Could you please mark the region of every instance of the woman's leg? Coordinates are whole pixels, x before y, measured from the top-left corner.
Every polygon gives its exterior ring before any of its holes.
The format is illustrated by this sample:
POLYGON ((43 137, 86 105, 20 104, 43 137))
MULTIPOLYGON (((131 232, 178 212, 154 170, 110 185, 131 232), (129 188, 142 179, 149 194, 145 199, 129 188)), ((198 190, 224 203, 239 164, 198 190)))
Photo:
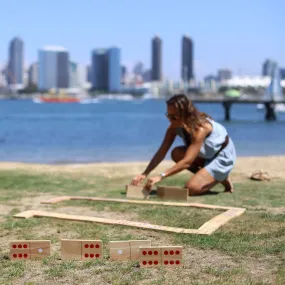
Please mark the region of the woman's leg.
MULTIPOLYGON (((174 148, 171 153, 172 160, 175 162, 182 160, 185 155, 187 146, 180 146, 174 148)), ((195 174, 196 173, 202 168, 204 167, 205 161, 205 160, 199 157, 197 157, 192 164, 188 170, 195 174)))
POLYGON ((210 191, 210 189, 220 182, 216 180, 215 179, 212 175, 211 177, 210 173, 205 169, 207 168, 202 168, 186 183, 185 187, 189 189, 189 196, 191 196, 200 195, 210 191))
POLYGON ((220 183, 225 187, 225 192, 232 193, 234 192, 234 187, 232 182, 229 176, 225 179, 225 180, 220 183))
MULTIPOLYGON (((173 161, 176 162, 180 161, 184 157, 186 150, 187 147, 185 146, 179 146, 177 147, 176 147, 172 150, 171 155, 173 161)), ((188 170, 195 174, 204 167, 205 161, 205 160, 199 157, 197 157, 192 164, 190 168, 188 168, 188 170)), ((224 181, 215 183, 221 183, 225 188, 225 192, 233 193, 234 191, 233 183, 231 181, 229 177, 227 177, 224 181)))

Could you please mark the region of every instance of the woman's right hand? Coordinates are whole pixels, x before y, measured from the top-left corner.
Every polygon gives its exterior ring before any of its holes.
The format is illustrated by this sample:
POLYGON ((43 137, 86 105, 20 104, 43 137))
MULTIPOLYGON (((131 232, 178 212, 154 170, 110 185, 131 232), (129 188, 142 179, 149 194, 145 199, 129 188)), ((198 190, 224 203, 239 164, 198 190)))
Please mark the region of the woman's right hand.
POLYGON ((146 178, 146 175, 142 174, 140 174, 136 176, 132 179, 131 184, 131 185, 138 186, 138 184, 146 178))

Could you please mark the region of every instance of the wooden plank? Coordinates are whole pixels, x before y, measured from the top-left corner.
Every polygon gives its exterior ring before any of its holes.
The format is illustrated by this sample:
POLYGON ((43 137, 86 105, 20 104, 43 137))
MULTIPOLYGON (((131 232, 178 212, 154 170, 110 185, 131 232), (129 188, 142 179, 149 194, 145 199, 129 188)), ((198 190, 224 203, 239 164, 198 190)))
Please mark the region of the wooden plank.
POLYGON ((60 196, 62 197, 57 197, 44 201, 41 202, 41 204, 53 204, 64 201, 69 200, 70 200, 71 196, 60 196))
POLYGON ((220 227, 232 219, 239 216, 245 212, 245 209, 239 208, 232 208, 227 211, 213 218, 204 224, 198 229, 188 229, 172 227, 162 226, 145 223, 140 222, 136 222, 124 220, 117 220, 93 217, 74 215, 63 214, 50 212, 34 211, 26 211, 15 215, 12 217, 19 218, 42 217, 48 217, 61 219, 65 220, 84 221, 94 222, 106 224, 111 224, 127 226, 148 229, 170 232, 190 234, 204 234, 209 235, 216 231, 220 227))
MULTIPOLYGON (((138 222, 123 220, 118 220, 95 217, 75 215, 64 214, 52 212, 36 211, 32 211, 35 218, 36 217, 47 217, 60 219, 64 220, 92 222, 100 223, 105 224, 118 225, 134 227, 138 228, 156 230, 161 231, 178 233, 193 234, 200 234, 199 230, 195 229, 189 229, 172 227, 155 225, 146 223, 138 222)), ((27 212, 17 214, 12 217, 19 218, 27 218, 31 217, 30 213, 26 213, 29 211, 25 211, 27 212)))
POLYGON ((193 203, 171 202, 149 201, 137 200, 117 199, 111 198, 95 197, 73 196, 64 196, 62 200, 60 198, 62 197, 59 197, 44 201, 40 202, 43 204, 52 204, 57 203, 61 201, 72 200, 82 200, 97 201, 114 202, 123 203, 136 204, 157 205, 167 206, 184 207, 193 207, 197 208, 214 209, 226 210, 233 209, 244 209, 242 208, 238 208, 226 206, 222 206, 206 204, 197 203, 193 203))
POLYGON ((225 224, 232 219, 241 215, 245 212, 245 209, 240 209, 236 208, 238 209, 231 209, 216 216, 207 222, 202 225, 199 229, 200 233, 207 234, 211 234, 214 232, 223 225, 225 224))

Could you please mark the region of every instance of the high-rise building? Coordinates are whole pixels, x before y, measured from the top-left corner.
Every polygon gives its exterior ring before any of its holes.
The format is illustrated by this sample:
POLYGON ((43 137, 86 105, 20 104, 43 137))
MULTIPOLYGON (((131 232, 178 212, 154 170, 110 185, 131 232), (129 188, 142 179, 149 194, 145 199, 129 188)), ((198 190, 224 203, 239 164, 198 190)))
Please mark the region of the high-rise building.
POLYGON ((28 85, 37 85, 38 81, 38 63, 34 63, 30 65, 28 72, 28 85))
POLYGON ((277 66, 277 62, 276 62, 272 60, 268 59, 263 63, 262 70, 262 76, 271 76, 271 78, 274 74, 276 70, 277 66))
POLYGON ((232 78, 232 71, 229 69, 220 69, 218 70, 218 74, 217 78, 219 82, 221 82, 225 80, 228 80, 232 78))
POLYGON ((100 91, 119 92, 121 85, 121 78, 120 49, 115 47, 107 49, 95 49, 92 53, 92 86, 94 90, 100 91))
POLYGON ((285 68, 280 68, 280 76, 281 80, 284 80, 285 78, 285 68))
POLYGON ((120 49, 115 47, 113 47, 109 49, 108 54, 109 63, 108 68, 109 69, 108 76, 108 91, 113 92, 118 92, 120 91, 121 83, 121 66, 120 49))
POLYGON ((92 82, 92 65, 88 65, 87 68, 87 82, 92 82))
POLYGON ((144 66, 142 62, 137 62, 134 67, 133 69, 133 73, 136 75, 142 75, 144 70, 144 66))
POLYGON ((69 74, 70 70, 69 55, 68 51, 65 48, 61 47, 47 46, 39 51, 38 58, 39 69, 38 82, 38 86, 39 90, 48 90, 52 88, 59 89, 65 89, 69 88, 69 74))
POLYGON ((161 81, 162 77, 162 40, 157 36, 155 36, 152 40, 152 66, 151 70, 152 72, 151 77, 152 81, 161 81))
POLYGON ((126 66, 122 65, 121 68, 121 81, 124 85, 125 82, 127 70, 126 66))
POLYGON ((70 61, 69 64, 69 87, 72 88, 76 88, 78 86, 77 73, 77 63, 70 61))
POLYGON ((150 82, 151 80, 151 70, 149 69, 147 70, 145 70, 142 76, 144 82, 150 82))
POLYGON ((194 79, 193 60, 193 43, 190 37, 189 37, 185 35, 182 38, 182 52, 181 71, 181 77, 183 81, 188 81, 192 79, 194 79))
POLYGON ((100 91, 107 91, 108 89, 108 50, 106 49, 97 49, 93 51, 92 56, 92 85, 95 90, 100 91))
POLYGON ((77 82, 79 87, 83 87, 86 86, 87 82, 88 82, 87 79, 87 69, 86 65, 81 64, 77 64, 77 82))
POLYGON ((22 40, 20 38, 16 37, 11 40, 9 47, 9 54, 8 65, 6 71, 7 81, 9 85, 22 85, 23 83, 24 62, 24 44, 22 40))

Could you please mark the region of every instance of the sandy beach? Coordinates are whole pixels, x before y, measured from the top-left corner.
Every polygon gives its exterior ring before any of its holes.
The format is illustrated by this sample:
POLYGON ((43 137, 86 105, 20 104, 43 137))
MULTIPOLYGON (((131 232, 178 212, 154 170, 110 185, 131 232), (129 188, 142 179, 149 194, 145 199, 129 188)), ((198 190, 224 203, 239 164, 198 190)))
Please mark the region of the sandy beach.
MULTIPOLYGON (((76 174, 97 175, 112 178, 116 177, 133 176, 142 172, 148 164, 148 162, 144 162, 129 162, 107 163, 74 164, 58 165, 35 164, 8 162, 0 162, 0 170, 18 170, 36 173, 51 173, 58 174, 62 173, 71 174, 76 174)), ((272 179, 285 179, 285 156, 270 156, 266 157, 238 157, 234 170, 232 172, 232 178, 237 181, 247 179, 255 171, 260 170, 268 173, 272 179)), ((159 173, 173 165, 173 161, 164 161, 151 173, 154 174, 159 173)), ((177 175, 188 173, 188 171, 183 171, 177 175)))

